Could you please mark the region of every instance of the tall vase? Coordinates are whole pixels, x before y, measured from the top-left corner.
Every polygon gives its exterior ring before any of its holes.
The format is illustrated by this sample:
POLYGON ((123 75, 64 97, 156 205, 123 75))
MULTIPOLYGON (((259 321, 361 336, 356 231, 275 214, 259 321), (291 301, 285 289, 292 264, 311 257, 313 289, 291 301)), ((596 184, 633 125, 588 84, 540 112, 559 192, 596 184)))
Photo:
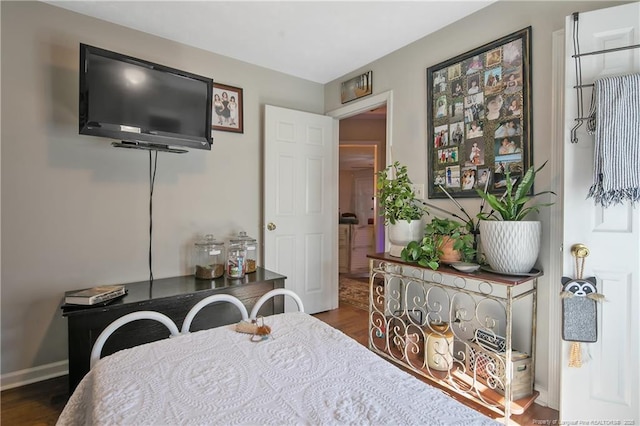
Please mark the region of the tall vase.
POLYGON ((401 252, 409 242, 423 240, 424 232, 422 220, 414 220, 408 221, 404 220, 400 220, 393 224, 388 225, 388 236, 390 243, 389 256, 399 257, 401 256, 401 252))
POLYGON ((506 274, 516 274, 529 273, 537 260, 540 248, 541 230, 541 222, 537 221, 484 221, 480 222, 480 242, 487 262, 494 271, 506 274))

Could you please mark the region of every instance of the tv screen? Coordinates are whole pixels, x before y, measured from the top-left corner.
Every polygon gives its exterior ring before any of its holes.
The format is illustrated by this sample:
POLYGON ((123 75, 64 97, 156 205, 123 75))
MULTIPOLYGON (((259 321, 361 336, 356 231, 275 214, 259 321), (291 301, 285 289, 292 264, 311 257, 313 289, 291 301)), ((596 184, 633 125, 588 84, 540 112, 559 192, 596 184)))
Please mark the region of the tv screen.
MULTIPOLYGON (((210 150, 211 144, 212 90, 213 80, 209 78, 113 52, 84 44, 80 45, 79 133, 116 139, 123 141, 114 145, 123 147, 166 150, 171 151, 170 147, 180 147, 210 150)), ((185 152, 174 148, 173 152, 185 152)))

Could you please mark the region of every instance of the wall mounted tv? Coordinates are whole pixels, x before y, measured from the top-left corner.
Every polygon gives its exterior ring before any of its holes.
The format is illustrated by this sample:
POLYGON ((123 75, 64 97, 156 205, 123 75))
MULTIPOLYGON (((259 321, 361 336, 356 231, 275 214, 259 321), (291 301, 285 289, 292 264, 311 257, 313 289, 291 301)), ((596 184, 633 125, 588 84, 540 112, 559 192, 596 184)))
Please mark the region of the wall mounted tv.
POLYGON ((178 152, 187 152, 186 148, 210 150, 212 142, 211 129, 213 80, 209 78, 80 43, 79 92, 79 133, 115 139, 121 141, 111 144, 118 147, 178 152))

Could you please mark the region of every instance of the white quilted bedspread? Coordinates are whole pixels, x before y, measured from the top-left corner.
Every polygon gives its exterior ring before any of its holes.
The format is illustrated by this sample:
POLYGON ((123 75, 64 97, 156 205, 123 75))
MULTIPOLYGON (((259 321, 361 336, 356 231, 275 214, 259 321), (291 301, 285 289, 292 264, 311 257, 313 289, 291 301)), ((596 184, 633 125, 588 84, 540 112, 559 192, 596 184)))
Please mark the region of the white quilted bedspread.
POLYGON ((232 325, 201 331, 124 350, 102 359, 83 379, 73 394, 58 421, 59 425, 170 425, 186 424, 207 425, 291 425, 369 424, 374 425, 464 425, 495 424, 492 420, 465 406, 386 361, 342 333, 311 316, 301 313, 288 313, 265 318, 265 323, 272 327, 272 338, 258 343, 251 343, 248 335, 235 332, 232 325))

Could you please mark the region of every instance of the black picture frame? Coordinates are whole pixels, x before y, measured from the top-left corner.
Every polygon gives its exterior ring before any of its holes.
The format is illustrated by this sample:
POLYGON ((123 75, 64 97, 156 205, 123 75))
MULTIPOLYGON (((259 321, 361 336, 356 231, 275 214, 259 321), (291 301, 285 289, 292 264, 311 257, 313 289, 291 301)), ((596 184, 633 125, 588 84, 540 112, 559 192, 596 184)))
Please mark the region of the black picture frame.
POLYGON ((427 154, 428 198, 447 198, 445 190, 453 197, 465 198, 478 197, 476 189, 502 195, 506 188, 505 171, 509 169, 512 180, 522 176, 533 160, 532 148, 531 79, 531 27, 527 27, 499 39, 427 68, 427 154))
POLYGON ((243 133, 243 89, 214 82, 212 100, 213 104, 212 113, 212 129, 218 131, 223 131, 239 133, 243 133), (235 101, 235 108, 228 107, 235 101))

